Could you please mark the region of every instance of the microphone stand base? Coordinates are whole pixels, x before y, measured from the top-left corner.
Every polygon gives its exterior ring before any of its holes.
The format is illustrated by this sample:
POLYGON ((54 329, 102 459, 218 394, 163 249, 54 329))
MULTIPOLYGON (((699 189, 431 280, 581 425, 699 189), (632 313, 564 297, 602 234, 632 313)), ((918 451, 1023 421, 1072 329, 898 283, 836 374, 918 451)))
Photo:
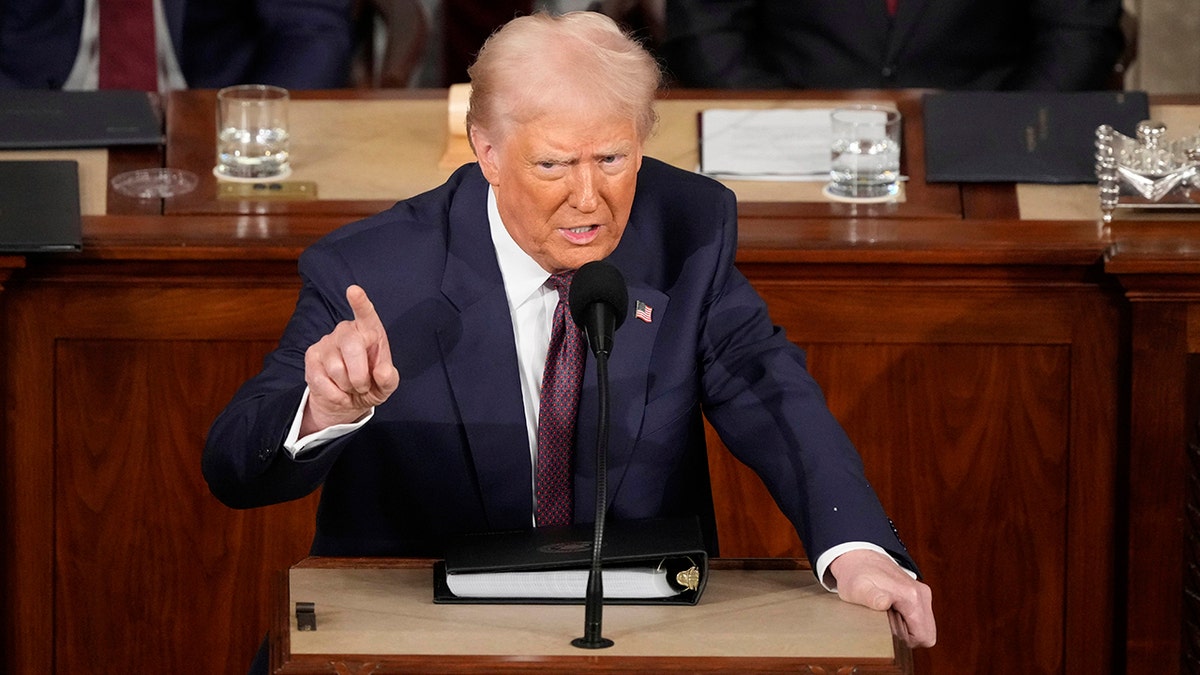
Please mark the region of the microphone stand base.
POLYGON ((574 638, 571 643, 574 647, 586 649, 601 649, 610 647, 615 644, 612 640, 602 637, 591 638, 585 637, 574 638))

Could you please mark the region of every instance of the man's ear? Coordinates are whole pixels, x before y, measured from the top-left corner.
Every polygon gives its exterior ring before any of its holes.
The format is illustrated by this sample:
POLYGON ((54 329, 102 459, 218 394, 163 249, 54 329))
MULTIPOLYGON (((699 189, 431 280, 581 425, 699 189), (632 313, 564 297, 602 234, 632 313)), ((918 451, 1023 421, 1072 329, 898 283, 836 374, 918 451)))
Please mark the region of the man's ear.
POLYGON ((489 135, 476 126, 472 126, 469 132, 474 151, 483 174, 490 184, 497 185, 499 181, 498 156, 498 149, 491 141, 489 135))

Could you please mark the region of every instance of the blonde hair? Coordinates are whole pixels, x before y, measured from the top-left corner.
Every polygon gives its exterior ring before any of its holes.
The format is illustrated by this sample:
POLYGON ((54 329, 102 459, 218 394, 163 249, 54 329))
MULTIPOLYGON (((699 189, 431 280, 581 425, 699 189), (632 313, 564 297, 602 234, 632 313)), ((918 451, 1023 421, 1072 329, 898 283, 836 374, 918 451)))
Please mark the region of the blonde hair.
POLYGON ((513 19, 490 36, 481 49, 474 64, 468 69, 472 87, 466 121, 467 130, 478 127, 502 138, 510 124, 528 121, 543 112, 569 103, 608 106, 614 113, 634 120, 639 137, 643 141, 648 138, 658 120, 653 104, 663 78, 657 61, 640 43, 622 30, 611 18, 595 12, 580 11, 557 15, 541 12, 513 19))

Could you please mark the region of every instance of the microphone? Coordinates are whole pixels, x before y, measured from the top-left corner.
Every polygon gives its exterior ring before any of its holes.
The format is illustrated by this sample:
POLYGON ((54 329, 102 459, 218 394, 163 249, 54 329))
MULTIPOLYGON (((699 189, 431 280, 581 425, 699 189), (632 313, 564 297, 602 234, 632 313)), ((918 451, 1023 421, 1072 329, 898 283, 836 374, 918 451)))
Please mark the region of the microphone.
POLYGON ((628 296, 625 280, 617 268, 604 261, 591 261, 578 269, 572 281, 569 297, 569 304, 572 317, 575 323, 584 330, 593 353, 598 356, 609 354, 612 348, 613 334, 622 324, 627 316, 628 296))
POLYGON ((591 566, 589 571, 585 602, 585 631, 583 636, 572 640, 571 644, 577 648, 594 649, 607 648, 615 643, 601 635, 603 597, 601 558, 606 507, 606 462, 609 421, 608 359, 613 343, 613 334, 626 318, 628 306, 628 292, 623 276, 613 265, 602 261, 592 261, 579 268, 573 278, 569 295, 569 305, 574 322, 584 330, 590 347, 596 358, 599 401, 599 417, 596 454, 596 501, 591 566))

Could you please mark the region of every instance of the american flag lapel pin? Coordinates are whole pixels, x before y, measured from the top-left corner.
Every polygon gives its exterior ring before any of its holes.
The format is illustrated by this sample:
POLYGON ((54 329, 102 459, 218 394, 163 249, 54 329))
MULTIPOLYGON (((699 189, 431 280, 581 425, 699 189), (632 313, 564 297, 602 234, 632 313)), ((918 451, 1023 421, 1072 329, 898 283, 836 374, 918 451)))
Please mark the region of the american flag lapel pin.
POLYGON ((646 323, 652 323, 652 314, 653 308, 646 304, 642 300, 637 300, 635 306, 635 316, 642 321, 646 323))

